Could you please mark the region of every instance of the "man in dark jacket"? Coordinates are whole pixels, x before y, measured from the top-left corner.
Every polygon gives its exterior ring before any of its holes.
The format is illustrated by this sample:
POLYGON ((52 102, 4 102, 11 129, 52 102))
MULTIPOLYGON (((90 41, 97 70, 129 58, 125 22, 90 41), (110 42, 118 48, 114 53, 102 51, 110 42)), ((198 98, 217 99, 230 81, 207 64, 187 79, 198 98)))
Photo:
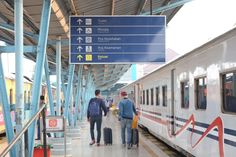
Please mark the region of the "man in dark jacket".
POLYGON ((90 99, 87 112, 87 118, 90 123, 90 132, 92 141, 91 141, 90 145, 96 144, 95 143, 94 130, 94 126, 96 122, 97 132, 97 146, 100 146, 101 131, 102 117, 102 109, 104 112, 104 116, 106 116, 107 112, 106 105, 105 107, 105 102, 100 96, 100 90, 95 90, 95 98, 90 99))

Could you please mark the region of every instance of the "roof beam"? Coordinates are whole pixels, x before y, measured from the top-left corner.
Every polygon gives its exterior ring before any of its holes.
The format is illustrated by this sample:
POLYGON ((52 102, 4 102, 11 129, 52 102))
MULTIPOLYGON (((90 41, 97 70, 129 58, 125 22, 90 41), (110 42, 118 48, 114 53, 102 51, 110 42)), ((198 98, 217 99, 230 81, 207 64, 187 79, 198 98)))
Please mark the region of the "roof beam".
POLYGON ((112 0, 111 11, 111 15, 114 15, 115 7, 115 0, 112 0))
MULTIPOLYGON (((15 53, 15 46, 0 46, 0 53, 15 53)), ((37 46, 33 46, 27 45, 28 46, 24 46, 24 53, 35 53, 37 49, 37 46)))
MULTIPOLYGON (((162 12, 172 9, 177 8, 175 7, 179 7, 185 4, 186 3, 193 1, 194 0, 181 0, 176 2, 175 2, 159 8, 154 10, 153 9, 153 13, 154 15, 159 13, 162 12)), ((142 15, 150 15, 150 11, 148 12, 142 13, 142 15)))
POLYGON ((4 20, 5 22, 10 23, 11 21, 4 15, 0 12, 0 18, 4 20))
POLYGON ((71 10, 72 14, 74 15, 78 15, 78 13, 75 6, 74 1, 75 0, 70 0, 68 1, 72 9, 71 10))
MULTIPOLYGON (((15 26, 5 23, 0 23, 0 29, 2 29, 7 30, 11 32, 15 32, 14 27, 15 26)), ((38 40, 38 35, 30 32, 24 31, 24 35, 27 36, 28 36, 36 40, 38 40)))
MULTIPOLYGON (((0 23, 0 29, 6 30, 11 32, 15 32, 14 30, 14 26, 6 23, 0 23)), ((35 41, 39 41, 38 40, 39 35, 37 34, 31 33, 33 32, 24 31, 24 35, 29 37, 35 40, 35 41)), ((63 41, 62 39, 62 46, 67 46, 69 45, 69 41, 68 39, 64 39, 63 41)), ((56 39, 54 40, 50 40, 48 41, 48 45, 56 45, 57 40, 56 39)))
MULTIPOLYGON (((39 31, 39 29, 37 25, 35 24, 37 23, 34 23, 31 17, 30 17, 26 11, 27 10, 23 10, 23 16, 24 20, 27 24, 28 25, 30 26, 35 33, 38 33, 39 31)), ((7 2, 5 4, 11 7, 10 10, 11 8, 12 13, 14 13, 14 1, 12 0, 4 0, 7 2)))
POLYGON ((57 1, 53 1, 51 6, 54 13, 55 13, 55 17, 56 16, 64 31, 67 36, 68 38, 69 36, 69 26, 66 20, 64 13, 61 8, 58 2, 57 1))
POLYGON ((140 0, 137 10, 136 15, 139 15, 141 13, 147 2, 147 0, 140 0))
POLYGON ((11 40, 3 36, 0 36, 0 41, 2 41, 8 44, 13 45, 14 45, 14 41, 11 40))

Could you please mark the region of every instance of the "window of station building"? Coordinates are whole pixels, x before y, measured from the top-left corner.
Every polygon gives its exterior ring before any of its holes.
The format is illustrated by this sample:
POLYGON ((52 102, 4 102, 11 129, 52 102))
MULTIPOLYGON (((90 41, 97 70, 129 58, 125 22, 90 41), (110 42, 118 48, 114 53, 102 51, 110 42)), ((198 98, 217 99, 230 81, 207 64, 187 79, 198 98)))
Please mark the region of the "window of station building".
POLYGON ((143 90, 143 104, 145 104, 145 90, 143 90))
POLYGON ((159 106, 160 105, 159 92, 160 94, 159 87, 156 87, 156 106, 159 106))
POLYGON ((162 103, 165 108, 167 105, 167 86, 165 85, 166 86, 162 86, 162 96, 163 102, 162 103))
POLYGON ((9 100, 10 104, 13 104, 13 89, 10 89, 9 100))
POLYGON ((151 92, 151 105, 154 105, 154 89, 152 87, 151 92))
POLYGON ((189 81, 183 81, 185 82, 181 82, 181 107, 184 108, 189 108, 189 81))
POLYGON ((146 93, 146 100, 148 106, 149 104, 149 90, 147 88, 146 93))
POLYGON ((206 77, 202 77, 202 78, 195 79, 195 86, 196 90, 195 91, 196 109, 200 109, 205 110, 207 106, 207 79, 206 77))
POLYGON ((222 93, 223 107, 223 111, 232 113, 236 113, 236 71, 228 73, 222 75, 222 93))

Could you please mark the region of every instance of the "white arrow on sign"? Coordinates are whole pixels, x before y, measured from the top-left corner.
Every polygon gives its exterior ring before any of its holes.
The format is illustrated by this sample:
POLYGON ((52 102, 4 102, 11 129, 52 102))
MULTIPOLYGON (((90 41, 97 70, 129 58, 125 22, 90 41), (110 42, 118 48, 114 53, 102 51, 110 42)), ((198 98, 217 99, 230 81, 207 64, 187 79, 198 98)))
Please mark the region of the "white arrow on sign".
POLYGON ((83 56, 82 55, 78 55, 77 58, 77 60, 78 58, 80 62, 83 58, 83 56))
POLYGON ((83 21, 84 20, 78 19, 77 21, 79 24, 80 25, 83 21))
POLYGON ((78 37, 77 40, 77 42, 78 40, 80 44, 82 40, 83 42, 83 38, 82 37, 78 37))
POLYGON ((82 28, 78 28, 77 30, 80 34, 83 30, 82 28))
POLYGON ((82 49, 83 49, 80 45, 79 47, 78 45, 77 50, 79 50, 80 53, 82 49))

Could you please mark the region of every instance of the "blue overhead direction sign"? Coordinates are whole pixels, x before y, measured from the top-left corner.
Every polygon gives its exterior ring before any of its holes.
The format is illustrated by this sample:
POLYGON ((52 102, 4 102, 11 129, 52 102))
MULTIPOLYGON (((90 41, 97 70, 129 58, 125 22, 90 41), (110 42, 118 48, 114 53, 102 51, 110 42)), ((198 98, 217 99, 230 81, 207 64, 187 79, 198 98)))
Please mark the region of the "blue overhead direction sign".
POLYGON ((86 63, 90 64, 94 62, 97 63, 108 63, 106 62, 113 63, 113 62, 120 63, 125 63, 129 64, 131 62, 146 62, 147 60, 150 62, 165 62, 165 54, 150 54, 146 55, 140 54, 115 54, 111 53, 113 54, 71 54, 71 62, 77 62, 79 61, 86 64, 86 63))
POLYGON ((94 35, 102 35, 107 34, 112 35, 123 34, 125 35, 130 34, 139 35, 146 34, 150 35, 157 34, 164 34, 164 30, 165 31, 163 27, 155 27, 145 26, 133 27, 131 26, 127 27, 127 26, 125 27, 121 26, 123 27, 118 26, 114 27, 109 26, 107 27, 99 27, 95 26, 97 27, 71 27, 71 33, 73 34, 84 35, 86 36, 91 34, 94 35))
POLYGON ((137 43, 135 44, 144 43, 161 43, 165 44, 165 36, 163 35, 146 35, 140 36, 139 34, 138 38, 136 35, 132 36, 122 35, 124 36, 118 35, 106 36, 102 35, 104 36, 80 36, 76 35, 71 37, 71 43, 72 45, 77 44, 81 45, 86 44, 86 45, 92 43, 93 45, 96 44, 109 44, 126 43, 137 43))
POLYGON ((129 44, 117 45, 106 44, 100 45, 71 45, 71 53, 112 53, 118 53, 127 54, 132 53, 143 54, 145 51, 146 53, 147 54, 160 52, 163 53, 165 52, 165 48, 162 46, 165 44, 158 44, 154 45, 148 44, 150 45, 143 44, 137 43, 139 44, 134 44, 132 45, 128 43, 129 44))
POLYGON ((70 16, 70 50, 69 54, 70 58, 70 63, 80 64, 87 63, 93 64, 104 63, 129 63, 152 62, 165 62, 165 27, 166 23, 165 16, 70 16))
POLYGON ((153 25, 158 26, 165 26, 166 24, 165 20, 165 16, 70 16, 70 26, 122 26, 126 25, 141 26, 153 25))

